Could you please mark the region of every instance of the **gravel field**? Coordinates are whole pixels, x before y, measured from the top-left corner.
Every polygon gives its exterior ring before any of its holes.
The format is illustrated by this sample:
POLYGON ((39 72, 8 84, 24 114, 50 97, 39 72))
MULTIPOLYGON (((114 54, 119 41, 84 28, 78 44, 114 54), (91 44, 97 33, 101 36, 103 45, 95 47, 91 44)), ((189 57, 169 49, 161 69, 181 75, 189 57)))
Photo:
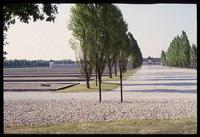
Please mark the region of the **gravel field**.
POLYGON ((82 77, 82 75, 80 74, 54 74, 48 73, 50 74, 38 74, 32 75, 28 74, 22 75, 16 74, 8 75, 4 75, 4 78, 8 78, 12 77, 16 78, 21 77, 82 77))
POLYGON ((20 125, 33 125, 37 124, 46 125, 59 124, 67 122, 96 121, 107 121, 129 119, 160 119, 175 118, 179 119, 184 118, 197 118, 197 95, 195 91, 196 89, 196 70, 184 69, 169 69, 168 67, 150 66, 144 66, 139 70, 137 71, 135 75, 131 76, 128 80, 123 82, 125 84, 132 84, 132 85, 123 85, 124 93, 123 91, 124 101, 122 104, 120 101, 120 93, 118 88, 112 91, 102 93, 102 103, 98 102, 99 98, 99 92, 83 93, 67 93, 45 92, 4 92, 4 126, 8 127, 20 125), (163 81, 151 81, 143 83, 146 79, 158 79, 165 76, 169 77, 168 85, 163 81), (181 76, 186 79, 188 75, 192 80, 185 82, 186 80, 181 80, 181 76), (189 85, 185 84, 178 86, 172 83, 194 83, 189 85), (175 80, 171 80, 173 75, 178 78, 175 80), (162 85, 163 89, 159 89, 162 85), (140 77, 140 80, 135 80, 140 77), (177 91, 173 92, 174 88, 177 91), (133 84, 140 84, 138 86, 133 84), (142 86, 140 85, 142 84, 147 84, 142 86), (188 92, 192 90, 192 92, 188 92), (154 85, 159 84, 161 85, 154 85))
POLYGON ((85 94, 83 97, 79 94, 68 94, 62 93, 58 94, 50 93, 37 93, 31 94, 22 93, 24 94, 18 93, 18 100, 14 96, 17 94, 12 94, 12 96, 7 97, 6 93, 3 97, 8 99, 4 103, 4 126, 7 127, 21 125, 30 125, 39 124, 46 125, 59 124, 67 122, 95 121, 107 121, 129 119, 149 119, 184 118, 196 118, 196 113, 197 103, 195 94, 185 93, 183 96, 179 93, 162 93, 154 95, 153 93, 132 93, 128 92, 124 93, 124 101, 122 104, 119 99, 119 93, 115 92, 104 92, 102 96, 103 100, 100 104, 98 101, 98 94, 85 94))
MULTIPOLYGON (((66 67, 58 68, 60 67, 56 68, 44 67, 33 67, 31 68, 3 68, 3 74, 6 75, 29 75, 34 74, 38 75, 39 74, 48 74, 46 75, 51 74, 80 74, 79 68, 77 67, 66 67)), ((104 72, 105 75, 106 73, 107 75, 108 71, 107 65, 104 72)), ((113 69, 114 71, 114 68, 113 69)))
POLYGON ((35 90, 48 91, 50 88, 50 90, 54 90, 54 91, 61 88, 76 84, 77 83, 45 83, 43 82, 43 84, 48 84, 51 86, 44 86, 40 85, 42 84, 42 82, 40 83, 6 83, 5 81, 4 86, 4 91, 28 91, 35 90))
MULTIPOLYGON (((80 74, 65 74, 67 73, 61 74, 56 74, 48 73, 50 74, 46 73, 48 74, 36 74, 32 75, 28 74, 21 75, 23 74, 19 75, 20 74, 14 74, 10 75, 8 74, 4 75, 4 78, 17 77, 23 77, 21 78, 26 77, 84 77, 80 74)), ((108 76, 108 74, 103 74, 103 76, 108 76)), ((95 76, 95 74, 92 74, 92 76, 95 76)))
POLYGON ((78 79, 83 80, 84 80, 84 78, 72 77, 16 77, 12 78, 14 77, 9 78, 11 77, 7 77, 3 79, 5 80, 3 81, 8 80, 52 80, 56 79, 65 80, 71 80, 69 79, 76 80, 80 80, 78 79))
POLYGON ((58 68, 42 67, 33 67, 31 68, 5 68, 4 67, 3 72, 6 76, 6 74, 11 74, 9 75, 14 74, 49 74, 47 73, 61 74, 66 73, 64 74, 68 73, 66 74, 80 73, 77 67, 72 67, 58 68))
MULTIPOLYGON (((65 82, 74 81, 72 82, 77 81, 85 81, 85 78, 71 77, 18 77, 12 78, 14 77, 10 78, 10 77, 8 78, 4 78, 4 82, 37 82, 35 81, 39 82, 38 81, 42 82, 49 81, 47 82, 52 81, 50 82, 56 81, 60 81, 64 82, 67 81, 65 82)), ((92 80, 95 78, 90 78, 90 80, 92 80)))

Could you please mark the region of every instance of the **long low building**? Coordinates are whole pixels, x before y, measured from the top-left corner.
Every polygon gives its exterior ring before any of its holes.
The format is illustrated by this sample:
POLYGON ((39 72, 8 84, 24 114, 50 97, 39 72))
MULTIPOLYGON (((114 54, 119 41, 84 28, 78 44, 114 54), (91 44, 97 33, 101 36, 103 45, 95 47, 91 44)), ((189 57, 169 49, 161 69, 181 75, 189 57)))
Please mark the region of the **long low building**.
POLYGON ((160 65, 161 63, 160 62, 160 58, 155 58, 150 57, 146 58, 143 58, 143 65, 160 65))
POLYGON ((61 67, 77 67, 77 64, 75 63, 62 64, 58 64, 53 62, 49 62, 49 66, 50 68, 61 67))

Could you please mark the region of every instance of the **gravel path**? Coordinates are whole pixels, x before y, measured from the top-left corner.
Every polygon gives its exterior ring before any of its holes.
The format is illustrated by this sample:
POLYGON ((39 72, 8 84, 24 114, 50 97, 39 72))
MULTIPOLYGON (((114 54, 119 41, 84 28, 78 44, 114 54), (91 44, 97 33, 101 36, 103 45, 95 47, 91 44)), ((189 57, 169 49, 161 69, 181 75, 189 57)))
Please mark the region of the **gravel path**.
MULTIPOLYGON (((169 67, 165 67, 156 65, 152 66, 144 66, 126 81, 123 82, 123 87, 124 91, 139 92, 137 91, 148 92, 168 92, 173 93, 171 92, 182 93, 196 93, 197 91, 197 70, 193 69, 186 69, 174 68, 170 69, 169 67)), ((119 91, 120 87, 115 90, 119 91)))
MULTIPOLYGON (((197 118, 197 97, 196 92, 170 92, 172 91, 164 92, 146 92, 148 88, 147 87, 152 85, 142 86, 138 85, 130 86, 124 86, 124 101, 122 104, 120 101, 120 93, 118 92, 118 88, 112 91, 102 93, 102 103, 98 102, 98 92, 84 93, 63 93, 41 92, 4 92, 4 127, 8 127, 20 125, 32 125, 39 124, 46 125, 59 124, 67 122, 96 121, 107 121, 129 119, 154 119, 177 118, 179 119, 184 118, 197 118), (144 92, 138 92, 145 88, 144 92), (138 91, 134 90, 135 87, 138 91)), ((155 66, 144 66, 139 70, 124 83, 127 84, 135 84, 135 81, 140 84, 142 84, 141 78, 139 82, 136 79, 140 77, 145 81, 147 76, 150 80, 150 77, 164 77, 165 74, 169 78, 172 75, 168 75, 165 73, 173 73, 177 77, 182 77, 184 74, 191 77, 195 77, 197 71, 185 69, 170 69, 166 67, 157 67, 157 70, 155 70, 155 66)), ((189 85, 191 89, 188 89, 188 85, 184 86, 175 86, 176 91, 183 90, 195 90, 196 85, 189 85)), ((163 85, 163 90, 165 91, 170 85, 167 86, 163 85)), ((153 85, 156 89, 158 86, 153 85)), ((175 82, 178 83, 177 81, 182 82, 178 80, 175 82)), ((173 83, 171 86, 174 87, 173 83)), ((150 82, 151 84, 154 82, 150 82)))

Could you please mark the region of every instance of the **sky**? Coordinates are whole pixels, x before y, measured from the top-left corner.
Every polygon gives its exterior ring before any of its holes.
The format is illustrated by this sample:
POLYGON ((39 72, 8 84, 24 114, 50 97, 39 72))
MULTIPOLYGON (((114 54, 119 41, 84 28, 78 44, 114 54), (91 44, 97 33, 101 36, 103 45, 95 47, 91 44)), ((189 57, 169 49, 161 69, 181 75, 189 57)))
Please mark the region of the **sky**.
MULTIPOLYGON (((144 58, 151 56, 152 57, 160 57, 161 50, 167 51, 170 43, 176 35, 181 35, 181 30, 185 31, 191 44, 193 43, 197 46, 197 8, 196 4, 129 4, 115 4, 121 9, 124 19, 128 25, 128 31, 132 33, 134 38, 136 39, 141 51, 144 58)), ((67 25, 69 22, 70 9, 73 4, 59 4, 58 7, 58 13, 55 20, 55 23, 42 21, 32 22, 32 21, 28 24, 18 21, 13 25, 9 29, 7 33, 7 40, 9 43, 4 47, 4 51, 8 53, 6 56, 7 59, 17 59, 40 60, 38 59, 47 60, 59 60, 68 59, 75 60, 75 54, 69 45, 69 39, 72 38, 72 33, 68 30, 67 25)))

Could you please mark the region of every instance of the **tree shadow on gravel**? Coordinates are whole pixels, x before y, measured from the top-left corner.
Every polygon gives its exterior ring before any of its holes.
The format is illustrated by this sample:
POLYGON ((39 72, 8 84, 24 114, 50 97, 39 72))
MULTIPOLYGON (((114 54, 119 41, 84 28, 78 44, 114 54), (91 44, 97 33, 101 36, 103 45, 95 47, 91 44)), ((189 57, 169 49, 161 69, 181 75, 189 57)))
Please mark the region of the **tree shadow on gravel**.
MULTIPOLYGON (((136 90, 132 89, 134 90, 124 90, 122 91, 129 92, 146 92, 144 93, 153 92, 157 93, 162 92, 160 93, 164 92, 167 93, 165 92, 174 93, 197 93, 197 90, 184 90, 170 89, 159 89, 147 90, 149 89, 145 90, 146 89, 140 90, 136 90)), ((121 90, 117 90, 115 91, 119 91, 121 90)))
POLYGON ((196 83, 190 83, 186 82, 183 82, 179 83, 161 83, 147 84, 123 84, 123 86, 195 86, 198 84, 196 83))
POLYGON ((171 79, 165 79, 156 78, 152 79, 129 79, 129 81, 166 81, 170 80, 171 81, 182 80, 186 81, 193 80, 198 80, 195 78, 190 78, 192 79, 185 78, 171 79))

